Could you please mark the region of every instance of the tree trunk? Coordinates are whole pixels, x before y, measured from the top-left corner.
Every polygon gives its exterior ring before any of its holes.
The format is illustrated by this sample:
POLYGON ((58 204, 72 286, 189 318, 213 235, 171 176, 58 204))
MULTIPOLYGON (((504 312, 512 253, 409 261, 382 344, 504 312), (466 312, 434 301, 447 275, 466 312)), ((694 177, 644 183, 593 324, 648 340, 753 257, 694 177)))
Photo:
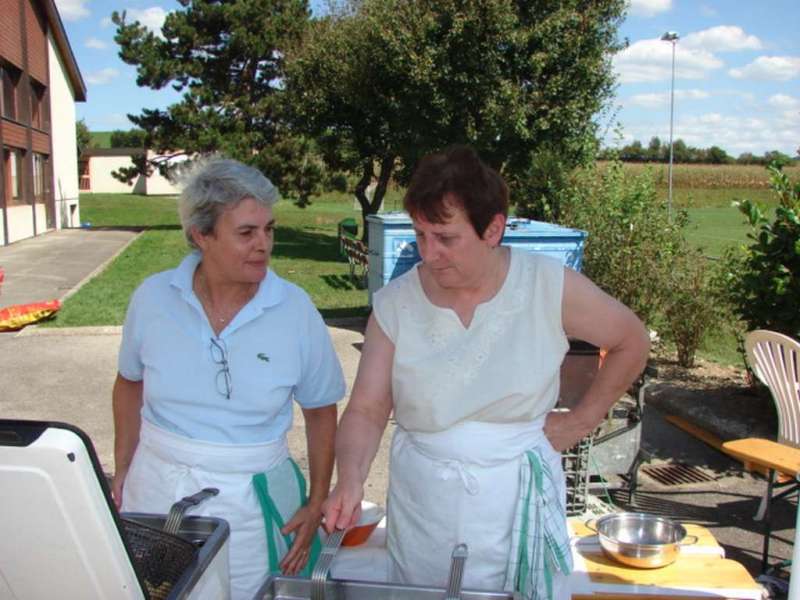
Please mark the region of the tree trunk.
POLYGON ((369 200, 366 194, 366 190, 371 182, 373 175, 372 159, 368 158, 364 163, 362 169, 362 174, 355 188, 355 195, 358 200, 361 207, 362 217, 362 232, 361 239, 366 245, 368 242, 367 222, 366 218, 371 212, 371 208, 369 200))
POLYGON ((366 244, 368 244, 368 239, 367 216, 371 214, 376 214, 381 206, 394 170, 395 156, 384 156, 381 160, 377 183, 371 201, 367 195, 366 191, 372 181, 374 174, 373 164, 374 162, 372 158, 365 161, 362 168, 362 174, 355 188, 355 195, 358 200, 362 210, 362 221, 363 227, 361 239, 366 244))

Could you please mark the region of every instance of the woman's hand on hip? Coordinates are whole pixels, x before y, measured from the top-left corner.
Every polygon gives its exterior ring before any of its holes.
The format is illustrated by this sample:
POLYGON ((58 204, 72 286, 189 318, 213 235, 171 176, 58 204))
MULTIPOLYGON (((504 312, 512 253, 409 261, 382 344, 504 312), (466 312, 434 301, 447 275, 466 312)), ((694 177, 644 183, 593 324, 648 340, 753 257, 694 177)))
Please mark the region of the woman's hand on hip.
POLYGON ((315 508, 307 505, 299 508, 298 510, 281 530, 282 535, 295 534, 294 542, 280 564, 281 571, 287 575, 296 575, 306 566, 310 555, 310 547, 321 521, 322 516, 319 506, 315 508))
POLYGON ((352 527, 358 522, 361 512, 361 501, 363 497, 363 486, 357 485, 348 485, 343 482, 339 482, 322 506, 325 530, 330 533, 335 529, 346 529, 352 527))
POLYGON ((551 411, 546 417, 543 429, 545 435, 554 449, 558 452, 562 452, 572 447, 592 431, 593 428, 580 421, 575 414, 568 411, 551 411))

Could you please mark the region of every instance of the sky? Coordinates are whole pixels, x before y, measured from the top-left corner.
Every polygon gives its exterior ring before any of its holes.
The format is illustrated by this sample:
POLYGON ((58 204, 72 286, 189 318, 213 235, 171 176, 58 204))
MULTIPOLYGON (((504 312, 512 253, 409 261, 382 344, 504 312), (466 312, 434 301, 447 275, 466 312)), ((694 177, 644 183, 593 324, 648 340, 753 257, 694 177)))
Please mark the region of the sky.
MULTIPOLYGON (((670 96, 674 90, 673 137, 697 147, 719 146, 735 157, 746 151, 759 155, 775 149, 794 157, 800 145, 800 18, 796 0, 630 0, 629 11, 619 30, 620 39, 627 39, 629 46, 615 57, 612 64, 618 81, 615 98, 597 120, 606 145, 615 146, 638 140, 645 144, 654 136, 668 142, 670 130, 670 96), (659 40, 668 30, 679 33, 675 46, 675 83, 671 84, 673 43, 659 40)), ((77 114, 94 131, 132 128, 125 114, 139 114, 142 108, 163 108, 181 99, 171 88, 154 91, 136 86, 135 69, 119 60, 110 13, 125 10, 129 18, 157 30, 168 12, 179 7, 178 2, 162 0, 55 0, 87 88, 87 102, 77 104, 77 114)), ((312 10, 323 5, 323 0, 312 0, 312 10)))

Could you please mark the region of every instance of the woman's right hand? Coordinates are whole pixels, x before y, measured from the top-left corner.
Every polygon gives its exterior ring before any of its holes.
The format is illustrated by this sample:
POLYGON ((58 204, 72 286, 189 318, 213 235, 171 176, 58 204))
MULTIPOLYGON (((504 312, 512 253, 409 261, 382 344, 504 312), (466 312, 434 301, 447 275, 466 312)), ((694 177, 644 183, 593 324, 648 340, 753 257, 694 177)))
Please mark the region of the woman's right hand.
POLYGON ((363 486, 358 484, 349 484, 339 481, 322 506, 323 522, 326 531, 330 533, 337 529, 346 529, 355 525, 359 520, 361 513, 361 502, 363 498, 363 486))
POLYGON ((123 487, 126 473, 116 472, 112 478, 111 491, 113 501, 118 511, 121 510, 123 491, 123 487))

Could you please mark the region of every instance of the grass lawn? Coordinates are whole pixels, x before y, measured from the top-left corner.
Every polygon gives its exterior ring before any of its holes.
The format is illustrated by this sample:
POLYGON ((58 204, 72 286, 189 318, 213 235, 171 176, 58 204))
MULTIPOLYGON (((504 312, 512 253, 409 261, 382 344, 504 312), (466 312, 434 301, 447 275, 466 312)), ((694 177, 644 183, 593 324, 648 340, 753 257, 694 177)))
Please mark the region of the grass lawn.
MULTIPOLYGON (((62 327, 122 324, 130 294, 151 273, 175 267, 189 250, 178 222, 175 199, 170 197, 151 197, 122 194, 83 194, 81 198, 81 217, 96 227, 133 227, 143 229, 143 233, 105 271, 82 287, 77 293, 66 300, 56 319, 47 322, 45 326, 62 327)), ((341 194, 331 194, 316 200, 308 209, 301 209, 283 200, 274 207, 277 222, 276 239, 271 265, 275 272, 305 289, 325 317, 357 316, 367 314, 367 290, 358 288, 349 278, 349 265, 338 254, 337 225, 344 217, 354 217, 360 223, 360 211, 353 208, 352 197, 341 194)), ((398 200, 395 192, 385 204, 389 207, 398 200)))

